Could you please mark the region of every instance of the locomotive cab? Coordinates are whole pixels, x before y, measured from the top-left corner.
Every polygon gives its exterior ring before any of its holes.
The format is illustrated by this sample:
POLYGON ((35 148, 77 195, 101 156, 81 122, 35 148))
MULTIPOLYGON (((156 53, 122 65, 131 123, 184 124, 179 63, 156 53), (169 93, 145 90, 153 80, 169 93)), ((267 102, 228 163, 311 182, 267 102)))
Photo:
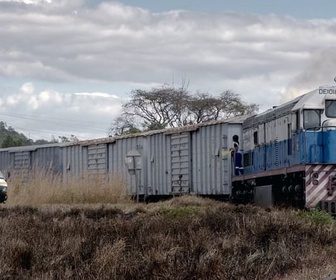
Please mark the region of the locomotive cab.
MULTIPOLYGON (((334 152, 336 149, 336 94, 331 94, 328 90, 326 94, 322 94, 321 91, 314 91, 305 95, 294 107, 292 110, 296 117, 297 129, 292 134, 296 141, 293 146, 294 150, 296 149, 296 157, 292 158, 292 162, 300 164, 319 163, 336 163, 336 155, 334 152)), ((292 120, 296 119, 292 116, 292 120)))

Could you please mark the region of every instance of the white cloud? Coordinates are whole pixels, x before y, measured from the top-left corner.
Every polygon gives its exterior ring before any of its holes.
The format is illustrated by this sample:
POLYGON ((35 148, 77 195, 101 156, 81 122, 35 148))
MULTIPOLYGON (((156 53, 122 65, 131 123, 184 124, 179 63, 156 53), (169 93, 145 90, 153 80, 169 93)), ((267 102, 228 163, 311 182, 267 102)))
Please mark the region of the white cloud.
POLYGON ((20 101, 20 96, 16 95, 11 95, 13 96, 8 96, 5 101, 5 105, 12 106, 16 106, 20 101))
POLYGON ((69 136, 73 134, 82 139, 101 137, 107 136, 107 130, 114 116, 118 114, 121 106, 121 102, 117 96, 102 92, 68 93, 62 93, 49 89, 39 91, 35 89, 33 83, 24 83, 17 92, 7 96, 6 98, 0 100, 0 104, 2 104, 2 110, 1 115, 8 119, 13 127, 23 131, 26 135, 32 131, 36 139, 42 138, 51 140, 51 135, 55 134, 69 136))
POLYGON ((111 98, 118 99, 119 97, 115 95, 111 95, 107 93, 99 92, 90 92, 92 93, 86 92, 82 92, 78 93, 74 93, 75 95, 80 96, 84 96, 92 98, 98 97, 103 98, 111 98))
POLYGON ((30 95, 33 94, 35 89, 34 90, 34 85, 31 83, 26 83, 22 85, 20 89, 20 90, 22 93, 30 95))

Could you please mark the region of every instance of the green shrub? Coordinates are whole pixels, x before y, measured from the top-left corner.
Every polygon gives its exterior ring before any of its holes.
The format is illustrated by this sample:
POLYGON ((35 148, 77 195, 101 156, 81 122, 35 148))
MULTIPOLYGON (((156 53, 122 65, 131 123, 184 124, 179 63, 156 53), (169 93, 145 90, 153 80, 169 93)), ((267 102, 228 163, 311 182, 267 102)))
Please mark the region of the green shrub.
POLYGON ((310 211, 303 211, 299 212, 299 216, 304 218, 308 220, 310 222, 315 224, 326 225, 331 224, 335 224, 335 220, 334 219, 330 214, 322 210, 315 208, 313 209, 308 210, 310 211))

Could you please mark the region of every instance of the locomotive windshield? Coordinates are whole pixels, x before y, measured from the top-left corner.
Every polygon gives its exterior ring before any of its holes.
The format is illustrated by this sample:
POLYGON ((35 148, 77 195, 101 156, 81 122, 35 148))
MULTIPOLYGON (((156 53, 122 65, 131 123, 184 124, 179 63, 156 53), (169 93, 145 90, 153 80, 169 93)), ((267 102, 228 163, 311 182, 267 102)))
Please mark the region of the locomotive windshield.
POLYGON ((309 130, 313 130, 316 128, 321 126, 321 111, 316 109, 307 109, 303 111, 303 120, 304 124, 303 125, 304 129, 309 130))
POLYGON ((326 112, 326 116, 329 118, 336 118, 336 100, 326 100, 325 103, 326 112))

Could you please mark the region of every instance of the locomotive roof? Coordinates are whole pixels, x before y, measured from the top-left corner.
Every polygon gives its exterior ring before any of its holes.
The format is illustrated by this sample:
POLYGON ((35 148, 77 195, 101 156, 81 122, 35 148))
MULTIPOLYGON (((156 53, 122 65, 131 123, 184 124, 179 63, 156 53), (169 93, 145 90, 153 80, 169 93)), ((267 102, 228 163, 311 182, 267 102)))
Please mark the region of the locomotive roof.
POLYGON ((336 99, 336 95, 334 94, 324 94, 323 92, 323 88, 328 88, 336 92, 336 87, 321 87, 318 89, 316 89, 302 96, 302 98, 297 103, 292 110, 295 111, 299 109, 324 109, 324 102, 327 98, 329 100, 332 99, 336 99))
POLYGON ((286 103, 279 106, 276 106, 272 108, 267 110, 264 112, 250 117, 245 120, 243 124, 243 128, 247 128, 255 126, 261 123, 267 122, 275 119, 293 110, 294 107, 305 94, 304 94, 286 103))
MULTIPOLYGON (((258 114, 246 119, 243 124, 243 128, 247 128, 255 126, 260 123, 262 123, 270 121, 285 115, 291 112, 301 109, 324 109, 324 99, 336 99, 336 94, 321 94, 320 91, 321 87, 318 89, 316 89, 309 92, 301 95, 290 101, 279 106, 276 106, 260 114, 258 114)), ((336 93, 336 87, 329 87, 327 88, 334 89, 336 93)))

